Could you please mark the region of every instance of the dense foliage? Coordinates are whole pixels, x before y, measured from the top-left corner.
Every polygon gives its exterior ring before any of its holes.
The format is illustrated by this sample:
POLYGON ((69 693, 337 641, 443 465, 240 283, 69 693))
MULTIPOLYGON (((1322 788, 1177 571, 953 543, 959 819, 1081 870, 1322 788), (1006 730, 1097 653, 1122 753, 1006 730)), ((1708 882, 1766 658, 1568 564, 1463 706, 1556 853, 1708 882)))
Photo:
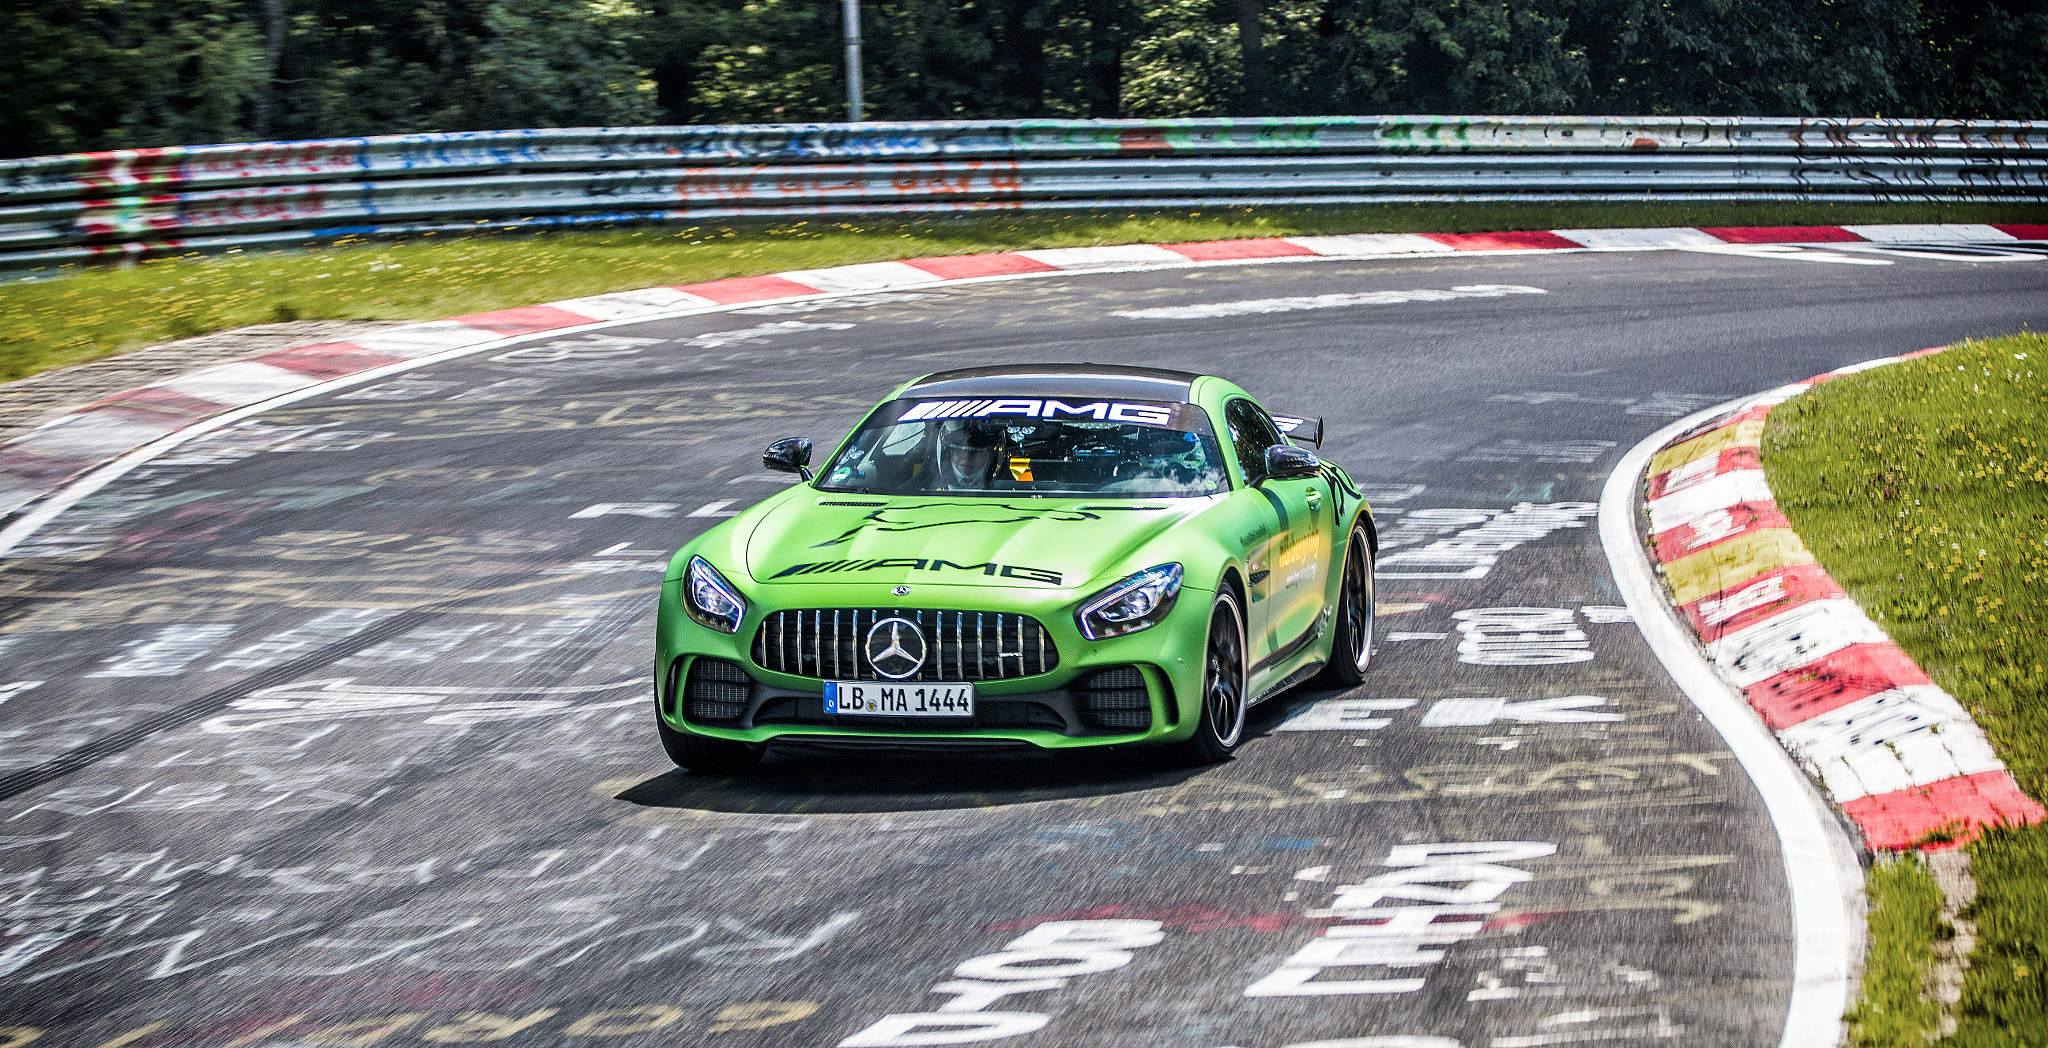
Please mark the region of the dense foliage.
MULTIPOLYGON (((863 0, 870 119, 1266 115, 1351 113, 1857 115, 2048 118, 2048 5, 2038 0, 1490 0, 863 0)), ((0 13, 0 154, 9 155, 219 141, 518 127, 843 120, 840 5, 832 0, 11 0, 0 13)))

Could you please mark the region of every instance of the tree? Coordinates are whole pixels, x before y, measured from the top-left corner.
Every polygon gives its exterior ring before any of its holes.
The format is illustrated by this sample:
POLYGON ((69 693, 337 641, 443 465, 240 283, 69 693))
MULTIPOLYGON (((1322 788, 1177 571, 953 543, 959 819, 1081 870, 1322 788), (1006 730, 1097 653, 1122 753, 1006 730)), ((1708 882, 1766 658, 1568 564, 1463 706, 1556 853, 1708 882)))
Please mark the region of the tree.
POLYGON ((1242 59, 1243 26, 1232 17, 1241 12, 1214 0, 1145 0, 1138 9, 1139 29, 1125 60, 1122 90, 1124 115, 1137 117, 1220 116, 1253 112, 1244 85, 1246 66, 1242 59))
MULTIPOLYGON (((2048 0, 1425 0, 863 0, 868 110, 874 120, 1374 114, 1913 115, 2048 119, 2048 0)), ((0 150, 10 155, 230 141, 555 126, 843 120, 845 91, 839 5, 833 0, 10 0, 0 8, 0 150)))
POLYGON ((1641 114, 1700 114, 1769 116, 1898 114, 1901 104, 1900 75, 1910 69, 1919 44, 1917 0, 1839 0, 1791 5, 1771 0, 1692 0, 1684 5, 1640 0, 1585 0, 1565 39, 1588 56, 1591 90, 1582 103, 1565 111, 1641 114))
POLYGON ((1568 0, 1516 0, 1475 4, 1462 0, 1323 0, 1293 8, 1267 60, 1276 71, 1275 110, 1292 113, 1402 113, 1529 114, 1567 111, 1587 88, 1584 52, 1567 44, 1568 0))
POLYGON ((748 0, 732 12, 724 40, 706 45, 700 59, 701 67, 687 111, 689 122, 754 123, 844 119, 844 71, 839 66, 840 22, 837 5, 813 0, 748 0))
POLYGON ((245 5, 231 0, 18 0, 0 13, 0 29, 9 45, 0 52, 0 138, 11 155, 224 141, 247 137, 248 106, 266 80, 262 47, 245 5))
POLYGON ((1929 52, 1916 91, 1919 112, 1961 118, 2048 119, 2048 36, 2048 4, 2038 0, 1928 0, 1923 6, 1929 52))
POLYGON ((522 127, 640 125, 656 122, 655 83, 632 61, 632 50, 647 16, 628 0, 495 0, 482 13, 485 33, 472 74, 477 84, 477 104, 474 120, 478 127, 522 127))

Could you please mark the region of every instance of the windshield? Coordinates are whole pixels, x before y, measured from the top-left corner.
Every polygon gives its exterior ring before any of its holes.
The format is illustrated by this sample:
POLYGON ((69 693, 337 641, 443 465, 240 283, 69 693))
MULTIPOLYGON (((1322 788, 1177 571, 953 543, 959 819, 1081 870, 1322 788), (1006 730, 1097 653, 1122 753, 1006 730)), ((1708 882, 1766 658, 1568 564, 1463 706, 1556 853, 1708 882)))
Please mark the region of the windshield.
POLYGON ((883 405, 863 424, 817 486, 827 491, 893 495, 940 494, 1111 497, 1187 497, 1213 495, 1228 488, 1220 450, 1204 411, 1182 403, 1040 399, 975 400, 899 400, 883 405))

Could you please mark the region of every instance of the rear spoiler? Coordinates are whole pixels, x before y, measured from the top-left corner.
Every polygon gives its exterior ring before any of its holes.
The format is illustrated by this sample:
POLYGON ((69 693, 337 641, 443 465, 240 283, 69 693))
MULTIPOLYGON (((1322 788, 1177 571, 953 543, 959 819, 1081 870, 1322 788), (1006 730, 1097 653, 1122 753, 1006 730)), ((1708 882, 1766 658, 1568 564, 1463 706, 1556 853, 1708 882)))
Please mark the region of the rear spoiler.
POLYGON ((1303 417, 1280 415, 1272 415, 1273 421, 1284 435, 1296 441, 1305 441, 1319 448, 1323 435, 1323 423, 1321 417, 1303 417))

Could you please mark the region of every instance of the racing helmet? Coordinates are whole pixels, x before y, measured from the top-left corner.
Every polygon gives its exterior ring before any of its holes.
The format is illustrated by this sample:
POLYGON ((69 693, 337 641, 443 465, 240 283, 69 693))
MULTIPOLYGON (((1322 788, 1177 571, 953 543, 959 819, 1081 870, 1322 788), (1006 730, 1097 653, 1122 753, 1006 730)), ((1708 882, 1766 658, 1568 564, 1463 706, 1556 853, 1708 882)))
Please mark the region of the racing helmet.
POLYGON ((984 487, 991 478, 1006 431, 1003 424, 988 420, 950 420, 942 424, 938 436, 939 479, 942 484, 958 487, 984 487))

